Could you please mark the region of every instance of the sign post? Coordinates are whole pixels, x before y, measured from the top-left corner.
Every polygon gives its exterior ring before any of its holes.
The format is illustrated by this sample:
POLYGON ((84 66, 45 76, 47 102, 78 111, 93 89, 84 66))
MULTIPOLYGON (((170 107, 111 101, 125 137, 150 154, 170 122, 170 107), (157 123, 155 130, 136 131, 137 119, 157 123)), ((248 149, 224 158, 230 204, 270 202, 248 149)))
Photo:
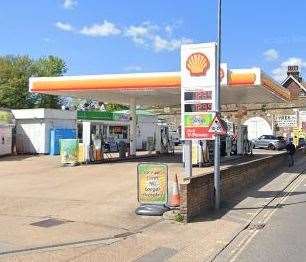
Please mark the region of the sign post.
MULTIPOLYGON (((222 23, 221 18, 222 12, 222 0, 218 0, 218 20, 217 47, 217 54, 215 76, 216 81, 215 90, 215 110, 218 118, 220 115, 220 106, 221 108, 220 101, 220 76, 221 52, 221 27, 222 23)), ((215 200, 215 210, 219 210, 220 208, 220 202, 221 198, 220 193, 220 136, 218 133, 215 138, 214 162, 214 178, 215 200)))

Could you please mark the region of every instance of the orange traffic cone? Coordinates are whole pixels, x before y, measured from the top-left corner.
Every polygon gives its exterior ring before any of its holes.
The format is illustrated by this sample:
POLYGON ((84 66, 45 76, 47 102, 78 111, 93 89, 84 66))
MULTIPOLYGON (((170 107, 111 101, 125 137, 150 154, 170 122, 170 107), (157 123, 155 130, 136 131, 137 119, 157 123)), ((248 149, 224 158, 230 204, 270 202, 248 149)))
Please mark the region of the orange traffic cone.
POLYGON ((175 174, 172 184, 172 194, 170 200, 169 206, 172 207, 176 207, 180 206, 180 198, 178 185, 178 181, 177 174, 175 174))

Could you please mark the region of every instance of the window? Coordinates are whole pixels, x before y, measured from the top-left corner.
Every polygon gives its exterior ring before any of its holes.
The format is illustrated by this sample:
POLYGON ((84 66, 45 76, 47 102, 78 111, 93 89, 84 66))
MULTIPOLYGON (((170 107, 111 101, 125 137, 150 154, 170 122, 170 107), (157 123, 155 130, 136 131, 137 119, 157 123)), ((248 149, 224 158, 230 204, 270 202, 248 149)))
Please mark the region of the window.
POLYGON ((128 137, 128 127, 126 126, 109 126, 109 132, 110 136, 116 139, 127 139, 128 137))

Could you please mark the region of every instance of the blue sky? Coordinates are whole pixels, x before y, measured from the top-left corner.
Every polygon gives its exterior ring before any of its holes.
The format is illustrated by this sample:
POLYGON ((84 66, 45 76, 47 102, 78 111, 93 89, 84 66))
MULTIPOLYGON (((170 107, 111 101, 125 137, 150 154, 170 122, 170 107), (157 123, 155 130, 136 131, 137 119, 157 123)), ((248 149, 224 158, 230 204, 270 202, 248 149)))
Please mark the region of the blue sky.
MULTIPOLYGON (((106 0, 11 0, 0 2, 0 33, 1 39, 0 54, 27 54, 34 57, 49 55, 56 55, 63 58, 68 66, 68 75, 137 72, 168 71, 179 71, 180 59, 179 47, 181 43, 214 41, 216 36, 216 0, 118 0, 114 1, 106 0)), ((300 0, 291 1, 285 0, 256 1, 234 0, 223 0, 223 62, 227 62, 230 68, 239 68, 259 66, 269 74, 280 80, 283 76, 287 65, 294 63, 306 69, 306 0, 300 0)))

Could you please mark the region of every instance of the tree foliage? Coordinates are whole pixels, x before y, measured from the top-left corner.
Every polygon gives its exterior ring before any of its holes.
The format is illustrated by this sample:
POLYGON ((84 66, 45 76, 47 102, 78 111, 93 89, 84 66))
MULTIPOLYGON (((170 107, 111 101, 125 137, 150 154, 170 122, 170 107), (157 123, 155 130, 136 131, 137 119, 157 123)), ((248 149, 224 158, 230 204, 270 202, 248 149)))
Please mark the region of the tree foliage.
POLYGON ((32 59, 28 56, 0 56, 0 107, 11 108, 33 108, 37 107, 52 108, 60 108, 60 98, 56 96, 37 94, 33 94, 29 92, 29 78, 33 76, 59 76, 64 74, 67 71, 65 63, 62 59, 53 56, 43 57, 36 60, 32 59))

